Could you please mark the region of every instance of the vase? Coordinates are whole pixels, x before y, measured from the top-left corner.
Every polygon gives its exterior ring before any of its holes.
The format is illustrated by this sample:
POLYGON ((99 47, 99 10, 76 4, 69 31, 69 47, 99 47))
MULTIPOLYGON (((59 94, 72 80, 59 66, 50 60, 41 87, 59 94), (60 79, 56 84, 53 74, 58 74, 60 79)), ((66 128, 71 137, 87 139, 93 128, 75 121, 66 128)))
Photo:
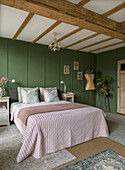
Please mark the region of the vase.
POLYGON ((3 95, 3 90, 1 86, 0 88, 0 97, 4 96, 3 95))

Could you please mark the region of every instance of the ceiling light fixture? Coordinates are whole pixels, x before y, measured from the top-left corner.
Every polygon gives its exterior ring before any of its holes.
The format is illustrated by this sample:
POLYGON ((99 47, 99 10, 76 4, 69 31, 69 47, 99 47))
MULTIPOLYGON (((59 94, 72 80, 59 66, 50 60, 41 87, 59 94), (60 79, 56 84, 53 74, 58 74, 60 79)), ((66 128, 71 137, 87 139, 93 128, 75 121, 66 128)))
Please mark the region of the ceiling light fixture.
POLYGON ((61 45, 59 44, 58 43, 56 37, 57 33, 55 31, 53 34, 54 37, 53 40, 48 46, 50 50, 56 52, 54 51, 59 51, 61 49, 61 45))

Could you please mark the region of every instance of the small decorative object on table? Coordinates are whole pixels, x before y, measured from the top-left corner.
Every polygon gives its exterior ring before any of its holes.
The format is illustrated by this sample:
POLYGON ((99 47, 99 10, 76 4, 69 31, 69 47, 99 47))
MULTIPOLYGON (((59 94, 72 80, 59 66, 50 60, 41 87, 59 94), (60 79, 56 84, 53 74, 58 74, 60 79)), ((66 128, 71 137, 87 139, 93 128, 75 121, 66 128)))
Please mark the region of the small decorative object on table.
POLYGON ((1 78, 0 81, 0 97, 4 96, 3 95, 3 90, 8 80, 7 76, 5 76, 1 78))
POLYGON ((7 86, 6 85, 8 81, 11 82, 11 83, 15 83, 15 79, 9 80, 8 79, 8 78, 9 77, 5 76, 1 78, 0 81, 0 97, 5 96, 6 96, 5 92, 6 94, 6 90, 7 86))

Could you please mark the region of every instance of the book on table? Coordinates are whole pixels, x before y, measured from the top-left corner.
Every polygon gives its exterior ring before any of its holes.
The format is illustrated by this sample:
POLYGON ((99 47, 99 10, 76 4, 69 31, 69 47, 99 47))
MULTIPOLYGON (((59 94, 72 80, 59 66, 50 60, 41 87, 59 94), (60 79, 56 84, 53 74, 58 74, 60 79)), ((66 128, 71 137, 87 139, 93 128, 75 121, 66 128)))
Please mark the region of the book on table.
POLYGON ((0 110, 6 110, 6 106, 0 106, 0 110))

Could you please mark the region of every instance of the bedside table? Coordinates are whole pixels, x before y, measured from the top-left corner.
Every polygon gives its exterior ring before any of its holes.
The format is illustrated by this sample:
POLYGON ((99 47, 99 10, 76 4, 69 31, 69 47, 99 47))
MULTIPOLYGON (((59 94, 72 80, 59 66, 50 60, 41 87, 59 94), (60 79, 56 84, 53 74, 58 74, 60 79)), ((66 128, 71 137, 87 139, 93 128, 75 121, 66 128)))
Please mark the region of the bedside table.
POLYGON ((69 92, 65 93, 62 93, 62 99, 70 102, 74 102, 74 96, 75 94, 71 92, 67 93, 69 92))
POLYGON ((10 125, 9 120, 9 98, 11 97, 0 97, 0 125, 10 125))

